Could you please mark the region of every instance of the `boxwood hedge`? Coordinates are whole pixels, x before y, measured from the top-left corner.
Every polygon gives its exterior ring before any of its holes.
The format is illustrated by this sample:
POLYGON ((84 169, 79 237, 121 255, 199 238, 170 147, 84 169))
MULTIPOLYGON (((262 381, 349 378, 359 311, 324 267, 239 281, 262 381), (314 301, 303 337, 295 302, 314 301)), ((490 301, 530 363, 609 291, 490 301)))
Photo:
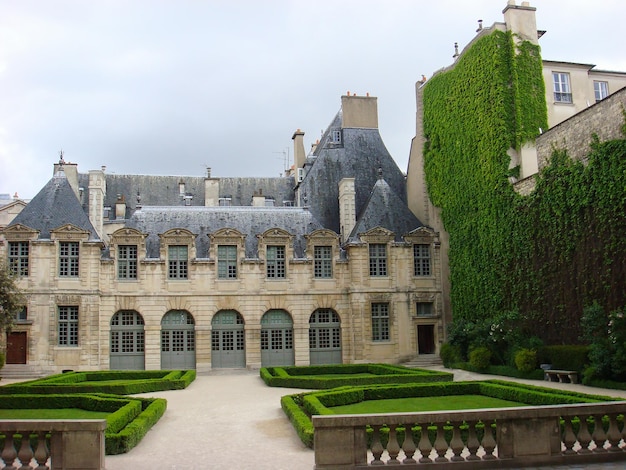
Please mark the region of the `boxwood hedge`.
MULTIPOLYGON (((166 410, 166 400, 158 398, 123 397, 111 394, 25 394, 3 395, 0 401, 0 409, 30 409, 77 408, 86 410, 106 412, 111 413, 106 417, 107 426, 105 432, 105 451, 107 455, 119 454, 127 452, 137 445, 154 424, 159 420, 166 410)), ((0 439, 0 448, 5 444, 3 435, 0 439)))
MULTIPOLYGON (((615 400, 612 397, 579 393, 504 381, 492 380, 494 381, 458 382, 427 384, 409 384, 344 387, 332 390, 324 390, 284 396, 281 400, 282 408, 296 430, 303 443, 309 447, 313 447, 314 430, 311 420, 311 415, 324 415, 333 414, 332 407, 372 400, 432 396, 467 395, 481 395, 523 403, 532 406, 599 402, 615 400)), ((411 430, 417 443, 421 434, 421 428, 417 426, 411 430)), ((432 443, 435 439, 435 428, 429 428, 429 436, 432 443)), ((400 442, 402 442, 404 429, 398 429, 400 442)), ((384 435, 388 430, 383 429, 383 441, 386 439, 384 435)))
POLYGON ((107 393, 121 395, 137 394, 158 391, 184 389, 196 378, 196 370, 179 370, 167 371, 109 371, 87 372, 72 372, 53 375, 40 379, 12 384, 0 387, 0 394, 38 394, 85 393, 107 393))
POLYGON ((454 374, 447 372, 408 368, 401 366, 385 364, 342 364, 340 365, 302 366, 280 367, 273 367, 261 368, 260 376, 268 386, 310 389, 327 389, 345 386, 380 384, 449 382, 451 382, 454 374), (370 374, 365 376, 358 374, 370 374))

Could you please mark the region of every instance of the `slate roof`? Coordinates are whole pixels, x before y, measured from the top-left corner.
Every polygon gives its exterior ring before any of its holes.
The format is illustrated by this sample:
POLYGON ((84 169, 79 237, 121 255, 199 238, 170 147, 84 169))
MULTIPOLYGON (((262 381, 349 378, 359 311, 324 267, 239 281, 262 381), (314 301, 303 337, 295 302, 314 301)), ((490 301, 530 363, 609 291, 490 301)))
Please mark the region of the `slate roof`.
POLYGON ((396 241, 402 241, 402 236, 418 228, 424 226, 391 188, 382 177, 378 179, 362 212, 357 218, 357 222, 349 237, 349 241, 358 241, 358 235, 377 227, 383 227, 394 232, 396 241))
POLYGON ((58 171, 39 192, 10 223, 9 227, 17 224, 21 224, 39 231, 38 239, 50 239, 50 231, 66 224, 70 224, 90 232, 89 240, 96 240, 100 239, 79 201, 63 171, 58 171))
POLYGON ((341 111, 335 118, 323 136, 314 153, 315 158, 299 187, 300 191, 301 204, 308 206, 315 217, 326 227, 338 233, 340 229, 339 208, 338 201, 339 193, 338 184, 344 178, 355 178, 355 201, 357 214, 362 212, 378 177, 379 168, 382 169, 385 179, 394 193, 406 206, 406 184, 405 177, 387 150, 377 129, 349 128, 341 128, 342 138, 341 144, 333 143, 330 138, 330 132, 341 127, 341 111))
POLYGON ((323 227, 308 210, 297 208, 230 207, 145 207, 135 212, 125 225, 148 234, 146 240, 147 258, 159 258, 160 241, 158 235, 174 228, 184 228, 196 234, 196 258, 207 258, 210 241, 208 234, 223 228, 233 228, 246 235, 245 248, 247 258, 258 258, 258 240, 255 236, 273 228, 280 228, 294 235, 294 252, 296 258, 303 258, 306 245, 305 235, 323 227))
MULTIPOLYGON (((179 182, 184 182, 186 195, 193 196, 191 200, 191 206, 204 206, 205 198, 205 177, 189 176, 166 176, 105 174, 107 190, 103 206, 114 208, 118 194, 124 196, 127 207, 126 219, 135 211, 137 204, 137 194, 141 195, 141 206, 185 206, 184 201, 180 194, 179 182)), ((274 199, 277 206, 282 206, 284 201, 294 201, 294 191, 295 181, 293 177, 219 177, 219 197, 231 198, 231 206, 251 206, 253 195, 258 194, 274 199)), ((84 200, 88 201, 88 174, 79 174, 79 185, 85 189, 87 193, 84 200)))

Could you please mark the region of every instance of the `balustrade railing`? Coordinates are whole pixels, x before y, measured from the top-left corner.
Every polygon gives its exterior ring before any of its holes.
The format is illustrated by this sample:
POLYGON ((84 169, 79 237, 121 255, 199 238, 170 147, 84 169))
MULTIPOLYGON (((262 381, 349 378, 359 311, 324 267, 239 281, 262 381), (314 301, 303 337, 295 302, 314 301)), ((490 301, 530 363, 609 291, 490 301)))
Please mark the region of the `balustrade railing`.
POLYGON ((106 425, 106 420, 0 420, 0 438, 2 442, 0 457, 1 470, 25 470, 29 469, 44 470, 105 470, 105 437, 104 432, 106 425))
POLYGON ((315 469, 361 469, 377 466, 401 465, 405 468, 421 468, 433 464, 440 469, 462 466, 467 469, 498 468, 534 465, 555 465, 626 460, 626 429, 623 418, 626 413, 626 401, 584 404, 456 411, 359 415, 326 415, 313 417, 315 458, 315 469))

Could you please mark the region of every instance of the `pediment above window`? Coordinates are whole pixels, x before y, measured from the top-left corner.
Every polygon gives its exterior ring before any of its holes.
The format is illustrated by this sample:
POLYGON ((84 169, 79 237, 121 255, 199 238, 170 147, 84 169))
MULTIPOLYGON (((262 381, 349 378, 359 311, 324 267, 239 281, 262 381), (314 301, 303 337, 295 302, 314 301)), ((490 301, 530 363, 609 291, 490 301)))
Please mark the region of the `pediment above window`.
POLYGON ((110 238, 113 245, 119 245, 134 244, 138 245, 143 243, 147 235, 135 229, 131 228, 123 228, 118 230, 111 234, 110 238))
POLYGON ((82 229, 72 224, 65 224, 50 231, 52 240, 63 240, 61 241, 70 240, 81 240, 88 241, 90 234, 90 232, 82 229))
POLYGON ((388 243, 394 239, 394 232, 391 231, 382 227, 376 227, 366 232, 359 234, 361 240, 367 243, 388 243))
POLYGON ((292 234, 283 229, 277 228, 272 228, 257 236, 257 237, 261 243, 270 244, 291 244, 294 238, 292 234))
POLYGON ((414 230, 407 234, 403 238, 407 243, 428 244, 438 241, 438 233, 431 228, 423 226, 414 230))
POLYGON ((339 242, 339 235, 332 230, 324 229, 320 229, 312 232, 312 233, 304 235, 304 238, 307 240, 308 244, 317 244, 331 245, 339 242))
POLYGON ((39 231, 32 229, 31 228, 21 224, 17 224, 9 227, 5 228, 2 232, 7 241, 13 241, 34 240, 38 238, 39 231))
POLYGON ((209 234, 208 235, 212 244, 224 244, 239 245, 243 245, 246 235, 233 228, 223 228, 209 234))
POLYGON ((197 236, 190 231, 186 229, 179 228, 175 228, 167 231, 159 236, 162 245, 177 244, 194 244, 195 238, 197 236))

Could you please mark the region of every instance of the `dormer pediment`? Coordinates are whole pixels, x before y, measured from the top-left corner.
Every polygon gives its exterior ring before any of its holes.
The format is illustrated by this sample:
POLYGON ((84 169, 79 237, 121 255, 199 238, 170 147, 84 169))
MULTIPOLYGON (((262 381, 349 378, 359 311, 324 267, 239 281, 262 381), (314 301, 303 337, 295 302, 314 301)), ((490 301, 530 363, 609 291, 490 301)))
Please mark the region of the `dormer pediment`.
POLYGON ((294 235, 281 228, 273 228, 268 230, 257 236, 260 240, 262 240, 266 243, 279 243, 288 244, 293 241, 294 235))
POLYGON ((184 244, 193 243, 197 235, 186 229, 180 228, 175 228, 158 235, 161 240, 161 244, 184 244))
POLYGON ((110 235, 112 245, 113 244, 140 244, 146 239, 147 235, 135 229, 131 228, 123 228, 117 230, 110 235))
POLYGON ((393 232, 383 227, 378 226, 366 232, 359 234, 359 238, 363 241, 367 243, 387 243, 393 240, 395 235, 393 232))
POLYGON ((85 240, 83 241, 89 240, 90 232, 80 228, 72 224, 65 224, 54 229, 50 230, 51 238, 53 240, 85 240))
POLYGON ((231 228, 222 228, 212 233, 208 234, 212 244, 214 243, 229 244, 243 244, 246 237, 246 235, 235 229, 231 228))
POLYGON ((303 235, 309 244, 313 243, 316 244, 333 244, 339 242, 339 235, 335 232, 331 230, 325 229, 319 229, 314 231, 309 234, 303 235))
POLYGON ((434 241, 438 241, 438 233, 431 228, 423 226, 410 232, 403 237, 407 243, 429 244, 434 241))
POLYGON ((39 236, 39 231, 31 228, 27 226, 20 224, 15 224, 4 229, 2 233, 8 241, 35 240, 39 236))

